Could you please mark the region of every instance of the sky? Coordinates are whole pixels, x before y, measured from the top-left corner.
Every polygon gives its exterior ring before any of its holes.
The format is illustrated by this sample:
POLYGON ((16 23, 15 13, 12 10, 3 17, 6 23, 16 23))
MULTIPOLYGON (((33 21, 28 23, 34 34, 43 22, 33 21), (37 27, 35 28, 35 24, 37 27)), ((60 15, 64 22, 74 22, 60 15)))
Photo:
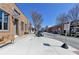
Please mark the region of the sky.
POLYGON ((32 9, 33 10, 36 11, 42 15, 43 22, 42 23, 42 27, 48 26, 52 26, 56 25, 57 21, 56 19, 57 17, 58 16, 63 13, 67 13, 70 9, 74 7, 76 4, 72 3, 16 3, 16 4, 18 7, 22 12, 28 19, 32 24, 33 26, 33 23, 32 18, 30 13, 32 9))

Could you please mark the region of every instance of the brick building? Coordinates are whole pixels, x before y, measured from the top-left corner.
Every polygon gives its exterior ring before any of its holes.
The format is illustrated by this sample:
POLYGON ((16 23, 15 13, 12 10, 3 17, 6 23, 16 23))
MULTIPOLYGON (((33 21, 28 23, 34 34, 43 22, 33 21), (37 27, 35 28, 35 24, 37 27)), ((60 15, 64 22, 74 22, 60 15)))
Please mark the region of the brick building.
POLYGON ((15 36, 20 36, 24 35, 24 34, 26 31, 26 29, 25 29, 28 22, 27 23, 27 19, 24 15, 16 5, 15 3, 7 3, 3 4, 5 3, 0 3, 0 44, 4 44, 10 41, 15 39, 15 36))
POLYGON ((48 29, 46 29, 46 32, 49 32, 56 33, 54 32, 58 33, 62 31, 63 29, 64 31, 64 26, 60 25, 54 25, 56 26, 48 27, 48 29))

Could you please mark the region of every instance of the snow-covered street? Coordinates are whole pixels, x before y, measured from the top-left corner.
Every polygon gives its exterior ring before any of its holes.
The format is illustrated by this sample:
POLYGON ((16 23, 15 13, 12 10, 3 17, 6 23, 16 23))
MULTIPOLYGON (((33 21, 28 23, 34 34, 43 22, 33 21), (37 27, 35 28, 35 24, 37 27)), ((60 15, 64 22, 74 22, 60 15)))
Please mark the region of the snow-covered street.
POLYGON ((75 51, 77 50, 69 46, 69 49, 64 49, 60 47, 63 43, 53 39, 42 37, 36 37, 32 34, 28 34, 28 35, 21 37, 16 38, 16 41, 15 39, 14 44, 10 44, 4 47, 0 48, 0 54, 3 55, 3 54, 6 55, 4 54, 15 55, 75 55, 75 53, 71 51, 75 51), (48 43, 52 46, 44 46, 43 43, 48 43))

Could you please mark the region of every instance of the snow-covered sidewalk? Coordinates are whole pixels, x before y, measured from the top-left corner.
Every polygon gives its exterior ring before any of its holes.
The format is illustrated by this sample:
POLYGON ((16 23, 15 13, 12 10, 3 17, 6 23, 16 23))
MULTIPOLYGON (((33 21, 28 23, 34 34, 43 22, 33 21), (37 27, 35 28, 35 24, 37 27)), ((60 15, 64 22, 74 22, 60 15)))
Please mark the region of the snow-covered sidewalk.
POLYGON ((5 56, 5 54, 9 55, 7 54, 12 55, 17 55, 15 54, 22 55, 75 55, 75 53, 71 51, 75 51, 77 50, 69 46, 69 49, 64 49, 60 47, 63 43, 53 39, 42 37, 36 37, 32 34, 28 34, 28 35, 18 38, 17 37, 14 43, 15 44, 9 44, 9 45, 2 48, 0 48, 0 54, 3 55, 4 54, 5 56), (42 44, 44 43, 48 43, 52 46, 46 46, 42 44))

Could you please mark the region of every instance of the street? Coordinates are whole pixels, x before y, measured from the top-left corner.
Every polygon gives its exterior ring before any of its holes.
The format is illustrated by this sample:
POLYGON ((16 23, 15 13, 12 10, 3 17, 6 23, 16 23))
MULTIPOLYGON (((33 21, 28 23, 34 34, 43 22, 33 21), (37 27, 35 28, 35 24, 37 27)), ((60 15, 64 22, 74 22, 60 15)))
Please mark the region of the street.
POLYGON ((47 37, 61 41, 64 43, 66 43, 71 46, 79 50, 79 38, 71 37, 69 37, 65 36, 67 37, 57 34, 53 34, 44 32, 43 35, 44 33, 45 37, 47 37))
POLYGON ((53 40, 49 38, 43 37, 37 37, 33 34, 29 34, 21 37, 16 38, 13 44, 10 44, 1 48, 0 49, 0 54, 3 55, 75 55, 77 54, 72 51, 78 51, 76 49, 70 46, 69 45, 69 49, 67 49, 61 48, 61 46, 63 43, 54 39, 53 40), (48 45, 46 47, 46 44, 50 44, 48 45))

